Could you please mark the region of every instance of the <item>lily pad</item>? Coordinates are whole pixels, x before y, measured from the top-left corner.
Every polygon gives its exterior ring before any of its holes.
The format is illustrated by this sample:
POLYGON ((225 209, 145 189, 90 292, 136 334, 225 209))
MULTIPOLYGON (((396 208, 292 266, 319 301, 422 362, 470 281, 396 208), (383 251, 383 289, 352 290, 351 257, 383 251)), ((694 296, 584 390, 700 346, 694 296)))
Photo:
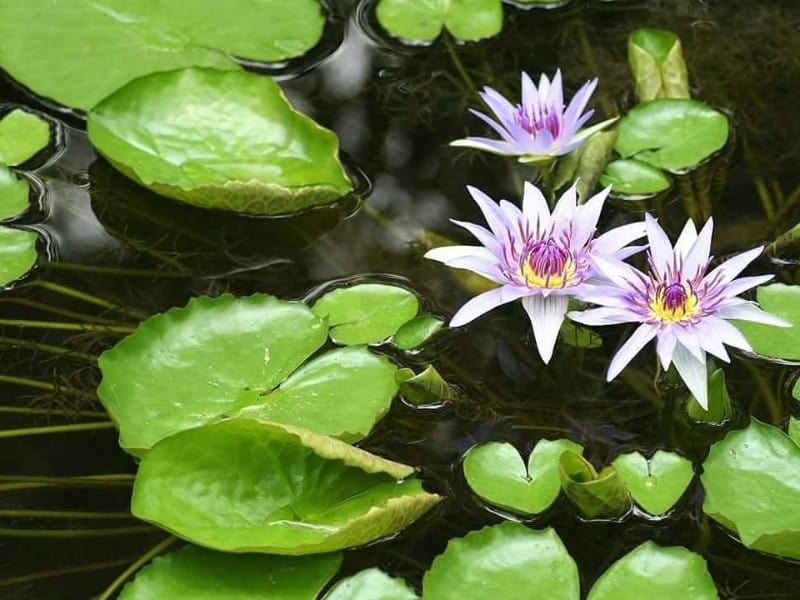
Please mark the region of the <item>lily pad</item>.
POLYGON ((589 519, 608 518, 616 518, 627 512, 630 507, 630 496, 624 484, 613 466, 607 466, 598 473, 590 463, 578 453, 566 450, 559 455, 558 464, 562 487, 566 496, 582 515, 589 519))
POLYGON ((408 290, 398 286, 382 284, 361 284, 355 286, 335 289, 327 293, 314 303, 312 310, 319 317, 326 318, 331 328, 330 337, 336 343, 349 345, 381 342, 395 334, 401 326, 416 316, 419 308, 419 302, 416 296, 408 290))
POLYGON ((723 114, 696 100, 677 98, 660 98, 638 104, 619 121, 618 129, 619 133, 615 148, 623 158, 632 158, 669 171, 677 171, 693 167, 724 147, 729 137, 729 119, 723 114))
POLYGON ((792 440, 796 445, 800 446, 800 420, 794 417, 790 417, 787 429, 787 434, 792 440))
POLYGON ((728 420, 733 414, 733 408, 731 399, 728 393, 725 377, 723 369, 716 369, 710 374, 708 385, 708 405, 707 409, 702 407, 698 401, 692 396, 689 397, 686 407, 687 414, 693 421, 717 424, 721 424, 728 420))
MULTIPOLYGON (((320 40, 325 21, 319 0, 231 0, 225 4, 224 19, 217 0, 193 0, 190 11, 180 2, 153 2, 149 0, 96 0, 89 2, 38 0, 0 0, 0 66, 31 90, 65 105, 88 111, 104 98, 130 81, 146 74, 192 66, 203 66, 221 69, 239 69, 232 56, 263 62, 283 61, 304 54, 320 40)), ((225 108, 219 114, 230 116, 225 108)))
POLYGON ((18 178, 16 174, 0 163, 0 219, 8 219, 17 216, 26 211, 29 207, 29 185, 24 179, 18 178))
POLYGON ((4 226, 0 226, 0 286, 6 286, 18 280, 31 270, 36 264, 38 257, 36 246, 38 239, 38 234, 33 231, 14 228, 4 226))
POLYGON ((635 81, 636 94, 640 101, 650 100, 661 97, 690 98, 687 68, 683 56, 680 39, 672 32, 654 29, 638 29, 631 34, 628 43, 628 58, 635 81))
POLYGON ((424 314, 415 317, 402 325, 393 336, 392 344, 396 347, 403 350, 411 350, 420 346, 430 339, 435 333, 441 329, 444 323, 441 319, 428 314, 424 314))
POLYGON ((133 580, 125 586, 119 596, 118 600, 143 600, 189 598, 196 600, 314 600, 325 585, 335 574, 341 565, 342 557, 340 553, 301 557, 255 555, 241 555, 217 552, 195 546, 188 546, 180 550, 158 557, 138 572, 133 580))
POLYGON ((395 379, 399 386, 399 390, 407 402, 416 406, 421 406, 453 401, 458 398, 456 391, 447 383, 432 365, 428 365, 421 373, 415 373, 412 369, 406 368, 396 370, 395 379))
POLYGON ((648 600, 674 600, 678 598, 689 600, 717 600, 718 594, 714 582, 707 569, 706 562, 702 557, 682 547, 661 547, 648 540, 614 563, 596 582, 589 593, 587 600, 640 600, 644 597, 648 600))
POLYGON ((34 114, 21 109, 15 109, 2 117, 0 121, 0 163, 13 166, 23 163, 31 158, 48 145, 50 138, 50 126, 48 122, 34 114))
POLYGON ((685 492, 694 476, 692 464, 689 460, 675 453, 659 450, 648 460, 640 452, 632 452, 620 455, 613 461, 612 465, 638 505, 652 515, 662 515, 671 509, 685 492))
POLYGON ((360 572, 339 582, 324 596, 323 600, 417 600, 419 596, 400 578, 393 578, 377 568, 370 568, 360 572))
POLYGON ((736 327, 743 333, 755 352, 759 355, 794 361, 800 360, 800 286, 788 285, 779 283, 757 287, 756 293, 757 301, 763 310, 776 315, 791 323, 793 327, 778 327, 745 321, 736 321, 736 327))
POLYGON ((494 36, 501 31, 503 22, 503 12, 501 0, 379 0, 376 10, 377 19, 381 26, 393 36, 408 42, 431 42, 439 36, 444 27, 456 38, 465 41, 472 41, 494 36))
POLYGON ((351 191, 352 186, 338 158, 338 140, 336 135, 295 110, 273 79, 246 72, 192 68, 152 74, 130 82, 101 102, 89 113, 87 126, 90 140, 99 152, 124 174, 159 194, 198 206, 252 214, 286 214, 333 202, 351 191))
POLYGON ((132 513, 139 518, 157 525, 182 538, 209 548, 231 552, 259 552, 296 555, 328 552, 367 543, 396 532, 410 524, 441 499, 424 491, 419 480, 407 477, 413 473, 413 468, 386 460, 329 437, 298 428, 250 419, 234 418, 183 431, 160 441, 142 459, 133 490, 132 513))
POLYGON ((800 502, 800 448, 781 430, 753 419, 747 428, 731 432, 722 440, 712 445, 703 467, 701 478, 706 494, 703 507, 705 513, 739 536, 746 546, 760 551, 796 559, 800 558, 800 511, 796 510, 800 502))
POLYGON ((576 565, 553 528, 534 530, 517 523, 506 522, 499 525, 482 529, 450 541, 444 553, 435 559, 422 580, 425 600, 476 600, 516 598, 545 598, 549 600, 579 600, 579 578, 576 565))
POLYGON ((473 447, 466 455, 463 464, 464 474, 468 484, 474 493, 490 504, 523 515, 533 515, 541 513, 548 509, 557 498, 561 489, 558 461, 562 452, 567 451, 581 453, 583 449, 579 444, 564 439, 552 440, 541 439, 536 445, 530 455, 527 468, 517 450, 510 443, 490 442, 473 447))
POLYGON ((629 195, 652 195, 671 188, 671 181, 663 171, 644 162, 633 159, 621 159, 608 163, 600 179, 600 185, 605 186, 611 185, 614 192, 629 195))

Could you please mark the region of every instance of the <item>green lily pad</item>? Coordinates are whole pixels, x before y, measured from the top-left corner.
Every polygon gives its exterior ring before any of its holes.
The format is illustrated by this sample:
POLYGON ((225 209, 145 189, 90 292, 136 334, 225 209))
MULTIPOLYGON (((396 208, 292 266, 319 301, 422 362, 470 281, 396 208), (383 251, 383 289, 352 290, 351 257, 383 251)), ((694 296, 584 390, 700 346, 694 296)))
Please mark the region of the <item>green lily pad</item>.
POLYGON ((548 509, 557 498, 561 489, 558 461, 562 452, 569 451, 581 453, 583 449, 579 444, 564 439, 552 440, 541 439, 536 445, 530 455, 527 468, 517 450, 510 443, 490 442, 473 447, 466 455, 463 464, 464 475, 468 484, 474 493, 490 504, 523 515, 533 515, 541 513, 548 509))
POLYGON ((648 540, 614 563, 596 582, 589 593, 587 600, 640 600, 644 597, 648 600, 674 600, 678 598, 689 600, 717 600, 718 596, 715 584, 707 569, 706 562, 702 557, 682 547, 661 547, 648 540))
POLYGON ((13 166, 23 163, 31 158, 48 145, 50 138, 50 126, 48 122, 34 114, 21 109, 15 109, 2 117, 0 121, 0 163, 13 166))
POLYGON ((16 174, 0 163, 0 219, 9 219, 25 212, 29 207, 29 185, 24 179, 18 178, 16 174))
POLYGON ((564 320, 558 334, 558 338, 565 344, 573 347, 587 349, 602 347, 602 338, 596 331, 581 326, 570 320, 564 320))
POLYGON ((723 114, 696 100, 677 98, 660 98, 638 104, 619 121, 618 129, 619 133, 615 148, 623 158, 632 158, 669 171, 677 171, 693 167, 724 147, 729 137, 729 119, 723 114))
POLYGON ((761 551, 795 559, 800 558, 800 511, 796 510, 800 502, 800 448, 781 430, 753 419, 747 428, 731 432, 722 440, 712 445, 703 467, 701 478, 706 494, 703 506, 704 512, 740 537, 745 546, 761 551))
POLYGON ((314 600, 325 585, 335 574, 341 565, 342 557, 340 553, 301 557, 229 554, 214 551, 194 546, 188 546, 180 550, 158 557, 138 572, 133 580, 124 587, 117 600, 142 600, 190 598, 196 600, 314 600))
POLYGON ((304 54, 320 40, 325 21, 319 0, 232 0, 226 3, 223 16, 217 0, 193 0, 190 11, 180 2, 153 2, 149 0, 96 0, 89 2, 38 0, 0 0, 0 66, 31 90, 65 105, 88 111, 104 98, 130 81, 146 74, 192 66, 205 66, 220 69, 239 69, 232 56, 263 62, 283 61, 304 54))
POLYGON ((444 323, 440 318, 427 314, 422 314, 408 321, 401 326, 394 335, 392 342, 395 347, 404 350, 409 350, 417 348, 429 340, 435 333, 441 329, 444 323))
POLYGON ((707 409, 703 408, 696 399, 692 396, 688 399, 688 403, 686 407, 687 414, 693 421, 716 424, 720 424, 728 420, 733 415, 733 408, 731 399, 728 393, 725 377, 723 369, 716 369, 710 374, 708 385, 708 405, 707 409))
POLYGON ((780 283, 777 283, 758 287, 756 291, 757 302, 763 310, 776 315, 791 323, 793 327, 779 327, 746 321, 739 321, 735 322, 736 327, 742 332, 756 353, 763 356, 795 361, 800 360, 800 286, 788 285, 780 283))
POLYGON ((14 228, 4 226, 0 226, 0 286, 6 286, 21 278, 35 266, 38 256, 36 246, 38 239, 38 234, 33 231, 14 228))
POLYGON ((683 495, 693 479, 694 473, 691 461, 675 453, 659 450, 648 460, 640 452, 632 452, 620 455, 613 461, 612 465, 638 505, 652 515, 662 515, 671 509, 683 495))
POLYGON ((182 538, 213 549, 231 552, 259 552, 296 555, 327 552, 368 543, 406 527, 441 499, 424 491, 419 480, 407 477, 414 472, 411 467, 383 459, 337 440, 295 427, 250 419, 234 418, 183 431, 160 441, 142 459, 133 490, 132 513, 139 518, 157 525, 182 538))
POLYGON ((794 417, 790 417, 787 429, 787 434, 792 440, 796 445, 800 446, 800 420, 794 417))
POLYGON ((336 343, 349 345, 382 342, 396 333, 401 326, 416 316, 419 308, 419 301, 413 293, 402 287, 384 284, 361 284, 350 287, 334 289, 317 300, 312 307, 312 311, 319 317, 326 318, 331 328, 330 337, 336 343))
POLYGON ((418 600, 418 596, 402 579, 391 577, 377 568, 370 568, 360 572, 339 582, 324 596, 323 600, 418 600))
POLYGON ((458 398, 456 391, 447 383, 432 365, 428 365, 421 373, 415 373, 412 369, 406 368, 396 370, 395 379, 399 386, 399 390, 405 400, 411 404, 418 406, 454 401, 458 398))
POLYGON ((663 171, 644 162, 633 159, 619 159, 607 164, 599 182, 603 186, 611 185, 614 192, 629 195, 649 195, 658 193, 671 188, 671 181, 663 171))
POLYGON ((376 10, 377 19, 381 26, 393 36, 408 42, 431 42, 439 36, 444 27, 456 38, 465 41, 472 41, 494 36, 501 31, 503 22, 503 12, 501 0, 379 0, 376 10))
POLYGON ((101 102, 89 113, 87 125, 90 140, 97 150, 125 175, 160 194, 201 207, 225 209, 252 214, 286 214, 333 202, 351 191, 352 186, 338 158, 338 142, 336 135, 295 110, 273 79, 246 72, 193 68, 152 74, 130 82, 101 102))
POLYGON ((630 497, 627 489, 613 466, 607 466, 598 473, 590 463, 578 453, 571 451, 563 451, 558 458, 558 467, 563 490, 566 496, 584 517, 590 519, 619 517, 628 511, 630 507, 630 497))
POLYGON ((628 43, 628 58, 635 81, 636 95, 641 102, 661 97, 690 98, 690 94, 687 69, 683 56, 680 39, 674 34, 668 31, 653 29, 638 29, 631 34, 628 43))
POLYGON ((534 530, 517 523, 507 522, 482 529, 450 541, 444 553, 438 556, 424 576, 423 583, 425 600, 476 600, 516 598, 545 598, 549 600, 579 600, 579 575, 575 564, 554 529, 534 530))

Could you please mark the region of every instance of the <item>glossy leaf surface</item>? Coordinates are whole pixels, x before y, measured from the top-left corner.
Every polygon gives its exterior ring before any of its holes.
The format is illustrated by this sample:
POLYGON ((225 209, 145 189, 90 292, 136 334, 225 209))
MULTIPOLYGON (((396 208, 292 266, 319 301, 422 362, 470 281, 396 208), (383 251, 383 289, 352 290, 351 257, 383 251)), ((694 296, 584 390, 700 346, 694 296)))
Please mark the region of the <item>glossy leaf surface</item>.
POLYGON ((755 352, 759 355, 795 361, 800 360, 800 286, 788 285, 781 283, 775 283, 769 285, 761 286, 756 289, 757 302, 763 310, 774 314, 791 323, 792 327, 787 328, 761 324, 747 321, 736 322, 736 327, 743 333, 755 352))
POLYGON ((4 226, 0 226, 0 286, 5 286, 19 279, 31 270, 36 263, 38 256, 36 247, 39 235, 33 231, 14 228, 4 226))
POLYGON ((638 505, 652 515, 662 515, 673 507, 685 492, 694 476, 691 461, 675 453, 658 449, 649 460, 637 451, 620 455, 613 460, 612 465, 638 505))
POLYGON ((15 109, 0 118, 0 164, 14 166, 23 163, 31 158, 48 145, 50 138, 50 126, 48 122, 33 113, 20 109, 15 109))
POLYGON ((501 0, 379 0, 375 11, 379 24, 392 35, 405 41, 414 42, 432 42, 445 27, 453 36, 461 40, 470 41, 494 36, 501 31, 503 20, 503 12, 501 0))
POLYGON ((357 599, 368 600, 417 600, 419 596, 400 578, 393 578, 377 568, 371 568, 359 572, 354 575, 340 581, 324 596, 323 600, 353 600, 357 599))
POLYGON ((0 219, 8 219, 16 216, 26 211, 29 207, 29 186, 25 179, 19 177, 12 171, 0 163, 0 219))
POLYGON ((633 159, 621 159, 608 163, 600 179, 601 185, 606 186, 611 185, 614 192, 629 195, 651 195, 669 189, 671 185, 670 180, 663 171, 644 162, 633 159))

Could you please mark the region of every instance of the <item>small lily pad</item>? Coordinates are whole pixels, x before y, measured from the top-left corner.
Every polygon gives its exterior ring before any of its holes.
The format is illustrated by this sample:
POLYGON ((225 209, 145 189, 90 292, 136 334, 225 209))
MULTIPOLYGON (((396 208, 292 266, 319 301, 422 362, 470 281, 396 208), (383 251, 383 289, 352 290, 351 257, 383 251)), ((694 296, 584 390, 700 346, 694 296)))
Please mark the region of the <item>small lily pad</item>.
POLYGON ((339 582, 324 596, 323 600, 417 600, 419 596, 400 578, 393 578, 377 568, 370 568, 360 572, 339 582))
POLYGON ((155 73, 130 82, 106 98, 89 113, 87 125, 90 140, 97 150, 125 175, 158 193, 193 205, 251 214, 286 214, 333 202, 351 191, 352 186, 338 158, 338 140, 336 135, 295 110, 289 103, 278 84, 270 78, 246 72, 192 68, 175 71, 155 73))
POLYGON ((419 347, 431 338, 435 333, 441 329, 444 323, 440 318, 427 314, 422 314, 408 321, 401 326, 394 335, 392 342, 395 347, 404 350, 410 350, 419 347))
POLYGON ((690 98, 687 68, 683 56, 680 39, 674 34, 668 31, 653 29, 638 29, 631 34, 628 43, 628 58, 636 85, 636 94, 640 101, 650 100, 661 97, 690 98))
POLYGON ((339 569, 343 555, 337 553, 300 557, 232 554, 217 552, 195 546, 188 546, 180 550, 158 557, 138 572, 133 580, 125 586, 119 596, 118 600, 145 600, 186 598, 194 600, 314 600, 325 585, 339 569))
POLYGON ((791 323, 793 327, 778 327, 746 321, 739 321, 735 323, 737 328, 743 333, 756 353, 763 356, 795 361, 800 360, 800 286, 776 283, 758 287, 756 291, 757 302, 763 310, 776 315, 791 323))
POLYGON ((14 228, 4 226, 0 226, 0 286, 6 286, 18 280, 31 270, 36 264, 38 257, 36 246, 38 239, 38 234, 33 231, 14 228))
POLYGON ((561 489, 558 461, 562 452, 569 451, 580 453, 583 449, 580 445, 565 439, 551 440, 541 439, 536 445, 530 455, 527 468, 517 450, 510 443, 490 442, 473 447, 466 455, 463 464, 464 474, 468 484, 474 493, 490 504, 523 515, 533 515, 541 513, 548 509, 557 498, 561 489))
POLYGON ((707 569, 706 562, 702 557, 682 547, 661 547, 648 540, 614 563, 596 582, 589 593, 587 600, 674 600, 678 598, 685 600, 717 600, 718 594, 714 582, 707 569))
POLYGON ((501 0, 379 0, 376 10, 376 14, 379 24, 393 36, 408 42, 431 42, 439 36, 444 27, 457 39, 471 41, 491 37, 501 32, 503 20, 503 12, 501 0))
POLYGON ((655 515, 664 514, 673 507, 685 492, 695 475, 690 461, 675 453, 659 450, 648 460, 640 452, 632 452, 620 455, 611 463, 630 492, 635 502, 650 514, 655 515))
POLYGON ((621 159, 610 162, 606 167, 600 179, 600 185, 605 186, 611 185, 614 192, 629 195, 652 195, 671 188, 671 181, 663 171, 644 162, 633 159, 621 159))
POLYGON ((15 109, 0 118, 0 163, 13 166, 23 163, 31 158, 48 145, 50 138, 50 126, 48 122, 32 113, 21 109, 15 109))
POLYGON ((0 219, 9 219, 25 212, 29 207, 29 185, 25 180, 20 178, 12 171, 0 163, 0 219))
POLYGON ((391 462, 337 440, 298 428, 250 419, 232 418, 181 432, 160 441, 142 458, 133 491, 131 512, 139 518, 155 524, 190 542, 225 552, 258 552, 295 555, 319 553, 365 544, 403 529, 439 501, 440 497, 423 491, 420 481, 409 477, 414 471, 409 466, 391 462))
POLYGON ((412 369, 406 368, 397 370, 395 374, 395 381, 399 384, 399 389, 405 400, 411 404, 418 406, 434 404, 457 400, 457 393, 442 377, 433 365, 428 365, 421 373, 415 373, 412 369))
POLYGON ((696 100, 677 98, 661 98, 640 103, 619 120, 618 133, 615 149, 624 158, 634 158, 656 167, 670 171, 677 171, 693 167, 723 148, 729 137, 729 119, 723 114, 696 100))
POLYGON ((607 466, 598 473, 590 463, 578 453, 571 451, 566 451, 561 453, 558 459, 558 464, 562 487, 566 496, 582 515, 589 519, 608 518, 615 518, 621 516, 630 509, 630 496, 624 484, 613 466, 607 466))
POLYGON ((740 537, 745 546, 758 550, 790 558, 800 559, 800 511, 796 510, 800 502, 800 449, 793 440, 779 429, 753 419, 747 428, 731 432, 722 440, 712 445, 703 467, 701 478, 706 494, 703 506, 704 512, 740 537))
POLYGON ((419 308, 419 301, 413 293, 402 287, 384 284, 361 284, 350 287, 339 288, 327 293, 314 303, 312 310, 319 317, 327 319, 330 327, 330 337, 336 343, 350 345, 382 342, 396 333, 401 326, 416 316, 419 308))

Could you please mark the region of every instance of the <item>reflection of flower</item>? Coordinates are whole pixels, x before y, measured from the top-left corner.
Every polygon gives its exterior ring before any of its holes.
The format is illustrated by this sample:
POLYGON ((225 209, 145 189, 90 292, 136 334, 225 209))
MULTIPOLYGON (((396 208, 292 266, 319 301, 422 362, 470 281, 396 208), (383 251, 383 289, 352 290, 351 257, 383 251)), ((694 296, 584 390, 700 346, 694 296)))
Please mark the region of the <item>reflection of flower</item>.
POLYGON ((476 188, 467 187, 489 224, 489 229, 470 223, 454 221, 475 236, 483 246, 455 246, 436 248, 426 253, 426 257, 456 268, 468 269, 501 285, 471 299, 452 317, 451 326, 463 325, 497 306, 520 299, 530 319, 539 353, 546 363, 551 358, 557 335, 568 307, 568 296, 587 296, 595 286, 609 283, 606 279, 598 277, 592 263, 593 258, 604 256, 620 261, 641 248, 623 246, 645 234, 643 223, 627 225, 614 229, 595 239, 595 228, 609 188, 592 197, 584 204, 577 206, 575 185, 563 194, 551 214, 542 193, 530 183, 526 183, 522 211, 510 202, 503 200, 498 204, 476 188))
POLYGON ((751 347, 740 331, 725 319, 745 320, 780 326, 790 326, 786 322, 762 310, 753 302, 735 296, 771 279, 771 275, 735 278, 743 269, 760 255, 763 247, 759 247, 735 256, 708 273, 713 222, 710 218, 698 235, 692 221, 688 220, 673 249, 664 231, 652 216, 646 215, 646 223, 649 246, 649 276, 620 261, 599 256, 595 257, 595 266, 615 284, 588 300, 602 307, 569 314, 570 318, 584 324, 595 325, 635 322, 642 323, 612 359, 607 376, 609 380, 614 379, 650 339, 657 338, 657 353, 664 369, 673 363, 692 394, 703 407, 708 408, 706 351, 728 363, 729 359, 724 344, 750 351, 751 347))
POLYGON ((592 134, 616 119, 610 119, 586 129, 579 130, 593 115, 593 110, 582 113, 597 84, 597 79, 589 80, 579 89, 565 109, 564 104, 560 69, 553 78, 552 82, 543 74, 537 89, 527 73, 522 72, 521 103, 514 106, 495 90, 487 86, 479 95, 495 115, 497 121, 478 111, 470 109, 473 114, 482 120, 501 136, 502 141, 481 137, 470 137, 453 141, 450 145, 470 147, 502 155, 519 156, 520 162, 544 162, 556 156, 565 154, 578 147, 592 134))

